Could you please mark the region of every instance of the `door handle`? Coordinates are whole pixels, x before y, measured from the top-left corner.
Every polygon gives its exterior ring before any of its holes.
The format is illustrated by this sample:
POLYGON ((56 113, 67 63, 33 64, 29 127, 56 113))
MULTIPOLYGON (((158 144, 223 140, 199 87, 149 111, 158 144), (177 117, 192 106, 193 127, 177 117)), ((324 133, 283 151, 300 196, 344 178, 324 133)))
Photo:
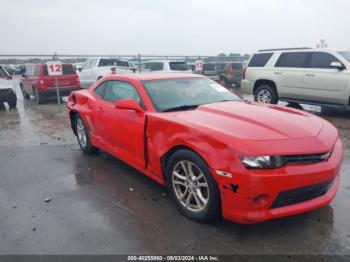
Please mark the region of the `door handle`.
POLYGON ((306 76, 315 76, 317 75, 313 74, 307 73, 306 76))
POLYGON ((104 112, 103 108, 99 106, 97 107, 97 111, 102 113, 103 112, 104 112))
POLYGON ((274 72, 274 74, 278 75, 282 75, 282 72, 274 72))

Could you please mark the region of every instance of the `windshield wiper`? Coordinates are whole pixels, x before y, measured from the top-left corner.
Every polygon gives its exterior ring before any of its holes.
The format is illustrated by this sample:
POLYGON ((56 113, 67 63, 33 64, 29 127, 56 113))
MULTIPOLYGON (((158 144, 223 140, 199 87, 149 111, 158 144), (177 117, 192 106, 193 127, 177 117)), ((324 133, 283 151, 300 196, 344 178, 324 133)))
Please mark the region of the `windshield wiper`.
POLYGON ((164 112, 179 111, 186 110, 195 109, 200 105, 180 105, 182 106, 178 106, 166 109, 161 112, 164 112))

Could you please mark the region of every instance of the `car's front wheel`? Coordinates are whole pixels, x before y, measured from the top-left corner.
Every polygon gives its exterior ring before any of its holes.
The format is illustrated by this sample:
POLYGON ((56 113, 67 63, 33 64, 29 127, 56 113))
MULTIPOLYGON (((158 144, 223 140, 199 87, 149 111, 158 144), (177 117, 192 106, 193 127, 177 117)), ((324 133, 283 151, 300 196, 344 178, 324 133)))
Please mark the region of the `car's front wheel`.
POLYGON ((99 150, 96 147, 92 146, 90 139, 89 131, 80 115, 77 115, 75 119, 75 126, 77 139, 81 149, 84 153, 89 154, 95 153, 99 150))
POLYGON ((201 222, 208 222, 218 217, 220 208, 220 200, 219 191, 216 183, 210 172, 207 164, 199 155, 189 150, 184 149, 176 152, 172 155, 168 162, 166 170, 167 187, 171 196, 175 201, 178 208, 186 217, 201 222))
POLYGON ((275 89, 269 85, 261 85, 255 90, 254 94, 254 98, 256 102, 262 103, 273 104, 277 104, 278 100, 278 95, 275 89))

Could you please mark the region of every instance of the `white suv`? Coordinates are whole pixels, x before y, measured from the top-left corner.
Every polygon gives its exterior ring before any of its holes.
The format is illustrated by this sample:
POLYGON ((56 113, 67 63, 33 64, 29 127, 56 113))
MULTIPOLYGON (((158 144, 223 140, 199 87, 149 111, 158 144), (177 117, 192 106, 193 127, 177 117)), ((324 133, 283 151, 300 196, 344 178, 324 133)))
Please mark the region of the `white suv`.
POLYGON ((314 104, 324 106, 340 106, 350 108, 350 51, 339 52, 322 49, 299 48, 293 49, 279 49, 261 50, 253 55, 243 73, 243 79, 241 83, 242 93, 253 94, 255 101, 263 103, 270 103, 275 104, 280 100, 295 103, 314 104))

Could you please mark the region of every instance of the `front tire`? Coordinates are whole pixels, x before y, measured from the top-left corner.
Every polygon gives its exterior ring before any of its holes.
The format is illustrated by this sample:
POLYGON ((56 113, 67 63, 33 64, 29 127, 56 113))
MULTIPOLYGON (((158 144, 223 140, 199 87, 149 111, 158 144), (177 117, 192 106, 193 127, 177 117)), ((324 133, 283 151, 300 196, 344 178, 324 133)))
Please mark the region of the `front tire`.
POLYGON ((200 156, 189 150, 183 149, 174 153, 169 160, 166 169, 166 178, 168 190, 175 202, 177 207, 183 215, 193 220, 200 222, 210 222, 219 216, 220 206, 220 196, 218 187, 214 179, 211 174, 207 164, 200 156))
POLYGON ((256 102, 270 104, 277 104, 278 102, 278 95, 276 91, 272 86, 268 85, 261 85, 255 90, 254 95, 254 99, 256 102))
POLYGON ((77 139, 81 149, 84 153, 88 154, 92 154, 97 152, 98 150, 96 147, 92 146, 90 138, 89 131, 80 115, 77 115, 75 121, 75 127, 77 139))

